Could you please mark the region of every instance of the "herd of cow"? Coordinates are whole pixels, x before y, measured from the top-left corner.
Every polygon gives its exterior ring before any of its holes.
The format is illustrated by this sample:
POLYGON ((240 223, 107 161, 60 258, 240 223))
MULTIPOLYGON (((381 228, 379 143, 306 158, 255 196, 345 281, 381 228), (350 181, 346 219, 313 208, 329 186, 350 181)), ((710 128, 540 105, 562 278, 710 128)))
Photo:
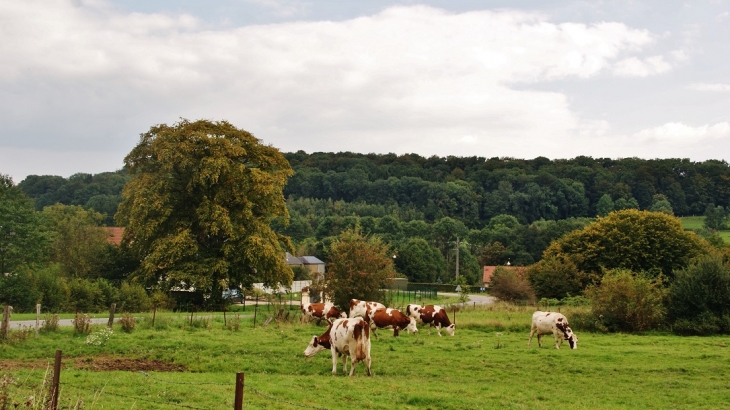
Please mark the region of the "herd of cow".
MULTIPOLYGON (((320 336, 314 335, 304 353, 305 357, 310 357, 327 348, 332 352, 332 373, 336 374, 338 357, 342 356, 343 370, 347 374, 347 356, 351 356, 350 377, 354 374, 356 362, 364 361, 367 368, 367 375, 371 376, 370 335, 371 330, 377 339, 376 329, 392 328, 396 337, 402 329, 414 333, 418 332, 417 323, 429 325, 429 336, 431 332, 431 327, 435 327, 439 336, 443 327, 450 336, 454 336, 455 325, 450 322, 446 310, 439 306, 433 305, 422 306, 414 304, 407 305, 405 314, 396 309, 386 307, 382 303, 363 301, 352 299, 350 303, 349 316, 344 312, 339 310, 331 303, 306 303, 301 305, 302 321, 308 321, 314 319, 329 321, 328 329, 320 336)), ((555 346, 558 350, 563 340, 567 341, 572 349, 576 349, 578 338, 572 331, 565 316, 559 313, 537 311, 533 314, 530 334, 527 345, 530 346, 533 335, 537 336, 539 346, 541 346, 541 336, 553 333, 555 340, 555 346)))

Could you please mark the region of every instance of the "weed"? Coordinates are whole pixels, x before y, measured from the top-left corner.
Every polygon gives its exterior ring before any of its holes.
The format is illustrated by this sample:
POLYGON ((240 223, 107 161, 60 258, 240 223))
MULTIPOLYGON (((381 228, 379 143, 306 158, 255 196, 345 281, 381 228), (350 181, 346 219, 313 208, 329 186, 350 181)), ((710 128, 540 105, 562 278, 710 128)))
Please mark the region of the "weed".
POLYGON ((500 332, 496 332, 495 334, 496 338, 496 342, 494 348, 495 349, 501 349, 505 347, 501 340, 502 336, 502 333, 500 332))
POLYGON ((44 332, 54 332, 58 331, 59 325, 59 314, 49 314, 44 315, 44 321, 41 330, 44 332))
POLYGON ((136 329, 136 319, 129 313, 125 313, 121 319, 120 318, 120 323, 123 331, 127 333, 130 333, 136 329))
POLYGON ((80 334, 89 334, 91 331, 91 321, 90 317, 86 314, 81 315, 77 314, 73 320, 73 324, 75 333, 80 334))
POLYGON ((241 319, 240 314, 236 313, 231 318, 227 320, 226 327, 228 330, 235 331, 239 331, 240 329, 241 323, 241 319))

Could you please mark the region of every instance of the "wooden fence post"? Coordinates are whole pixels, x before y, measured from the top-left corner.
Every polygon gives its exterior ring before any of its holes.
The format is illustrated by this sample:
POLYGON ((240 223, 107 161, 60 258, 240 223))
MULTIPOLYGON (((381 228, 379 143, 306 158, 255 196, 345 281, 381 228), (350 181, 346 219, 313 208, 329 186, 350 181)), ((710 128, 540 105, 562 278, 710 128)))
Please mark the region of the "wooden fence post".
POLYGON ((12 306, 6 305, 3 312, 2 322, 0 326, 0 340, 6 340, 8 337, 10 325, 10 317, 12 313, 12 306))
POLYGON ((36 320, 35 333, 35 337, 37 340, 39 333, 39 326, 40 318, 41 304, 36 304, 36 320))
POLYGON ((254 309, 254 321, 253 326, 255 330, 257 316, 258 300, 258 294, 256 297, 256 303, 254 309))
POLYGON ((193 314, 195 309, 193 306, 191 309, 190 324, 191 328, 193 324, 193 314))
POLYGON ((55 357, 53 379, 52 384, 51 399, 51 403, 50 410, 57 410, 58 408, 59 387, 60 383, 61 360, 62 354, 62 350, 56 350, 55 357))
POLYGON ((157 306, 156 302, 154 305, 153 314, 152 322, 152 326, 154 329, 156 314, 157 306))
POLYGON ((110 312, 109 316, 108 325, 107 323, 108 328, 112 328, 114 320, 115 309, 116 307, 116 303, 112 303, 110 307, 110 312))
POLYGON ((242 410, 243 406, 244 386, 245 386, 244 379, 244 373, 239 371, 236 375, 235 399, 234 402, 234 410, 242 410))

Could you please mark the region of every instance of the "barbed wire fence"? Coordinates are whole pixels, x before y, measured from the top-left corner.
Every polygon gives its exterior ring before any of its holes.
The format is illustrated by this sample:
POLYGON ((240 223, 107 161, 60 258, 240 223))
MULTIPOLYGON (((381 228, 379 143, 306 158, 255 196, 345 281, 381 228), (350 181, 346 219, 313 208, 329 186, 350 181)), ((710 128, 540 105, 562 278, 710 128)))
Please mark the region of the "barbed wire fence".
MULTIPOLYGON (((134 403, 145 403, 165 408, 176 408, 206 410, 211 407, 200 407, 193 404, 184 403, 183 399, 175 398, 165 401, 152 399, 150 394, 144 397, 116 392, 108 389, 114 385, 113 381, 107 379, 102 387, 94 387, 80 382, 65 380, 61 381, 61 351, 57 349, 52 375, 53 381, 49 383, 48 408, 52 410, 59 410, 60 391, 64 386, 71 387, 76 391, 86 391, 92 394, 94 405, 98 402, 103 395, 107 395, 130 400, 134 403)), ((321 410, 327 410, 327 408, 306 404, 298 403, 273 396, 254 387, 244 382, 243 372, 237 373, 236 382, 197 382, 174 380, 170 378, 162 378, 144 371, 134 372, 145 379, 156 383, 165 384, 195 386, 215 386, 235 389, 235 396, 233 406, 234 410, 239 410, 243 408, 244 389, 264 399, 298 408, 305 408, 321 410)), ((72 403, 68 408, 76 409, 81 408, 77 402, 76 406, 72 403)), ((27 383, 31 375, 27 376, 23 384, 27 383)), ((38 384, 45 386, 45 377, 43 382, 38 384)))

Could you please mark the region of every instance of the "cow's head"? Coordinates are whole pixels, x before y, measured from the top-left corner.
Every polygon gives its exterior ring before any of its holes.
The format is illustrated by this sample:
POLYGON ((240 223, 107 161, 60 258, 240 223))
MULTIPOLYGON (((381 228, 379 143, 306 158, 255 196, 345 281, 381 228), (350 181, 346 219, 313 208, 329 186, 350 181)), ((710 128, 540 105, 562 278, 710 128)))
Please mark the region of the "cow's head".
POLYGON ((570 334, 566 333, 565 336, 565 340, 567 340, 571 349, 577 349, 577 345, 578 339, 576 335, 568 327, 569 333, 570 334))
POLYGON ((445 328, 446 332, 451 336, 454 336, 455 326, 455 324, 452 324, 445 328))
POLYGON ((305 350, 304 353, 305 357, 311 357, 315 355, 319 352, 325 349, 325 345, 324 347, 323 344, 319 343, 317 336, 313 336, 313 337, 308 346, 305 350))
POLYGON ((406 331, 409 333, 414 333, 414 334, 418 332, 417 323, 415 319, 411 317, 409 318, 410 322, 406 328, 406 331))

